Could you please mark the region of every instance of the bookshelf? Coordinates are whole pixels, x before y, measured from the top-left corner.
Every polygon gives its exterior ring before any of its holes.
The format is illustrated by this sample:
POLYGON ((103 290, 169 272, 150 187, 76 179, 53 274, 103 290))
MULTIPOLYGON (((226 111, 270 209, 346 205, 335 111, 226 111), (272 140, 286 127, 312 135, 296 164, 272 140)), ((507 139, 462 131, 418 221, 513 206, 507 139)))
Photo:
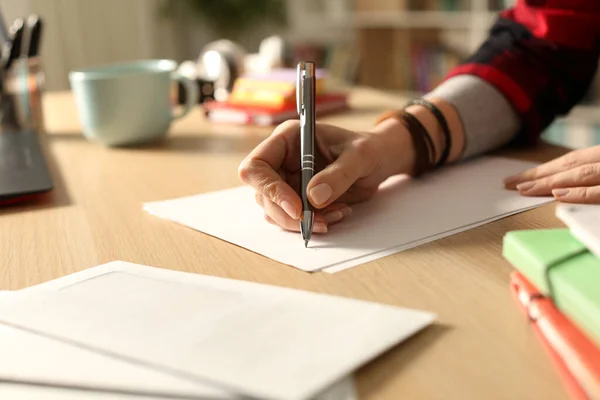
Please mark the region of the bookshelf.
MULTIPOLYGON (((355 59, 348 65, 349 71, 332 71, 337 75, 354 83, 394 91, 425 92, 435 86, 447 71, 479 46, 487 35, 488 30, 501 9, 511 6, 514 0, 288 0, 291 25, 287 40, 298 41, 328 48, 330 61, 355 59)), ((337 61, 337 66, 343 69, 342 62, 337 61)))
MULTIPOLYGON (((289 4, 291 27, 287 37, 290 41, 323 48, 325 65, 335 77, 339 77, 347 83, 364 85, 398 93, 407 97, 415 97, 436 85, 439 79, 456 63, 476 50, 487 36, 490 27, 501 10, 513 6, 516 0, 287 0, 289 4)), ((552 142, 574 148, 600 144, 600 70, 587 96, 566 116, 558 119, 548 129, 544 136, 552 142)))

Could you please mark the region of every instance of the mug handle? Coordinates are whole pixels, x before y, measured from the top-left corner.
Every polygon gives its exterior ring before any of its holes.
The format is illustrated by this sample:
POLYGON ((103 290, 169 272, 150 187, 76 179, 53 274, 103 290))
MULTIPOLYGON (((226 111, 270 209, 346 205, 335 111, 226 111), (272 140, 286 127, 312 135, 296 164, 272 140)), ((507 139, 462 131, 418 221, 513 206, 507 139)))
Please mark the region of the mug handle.
POLYGON ((182 83, 185 88, 186 96, 186 103, 182 111, 178 114, 173 116, 173 120, 179 119, 183 117, 189 113, 197 104, 198 94, 198 88, 196 83, 190 79, 178 73, 174 73, 173 78, 176 81, 182 83))

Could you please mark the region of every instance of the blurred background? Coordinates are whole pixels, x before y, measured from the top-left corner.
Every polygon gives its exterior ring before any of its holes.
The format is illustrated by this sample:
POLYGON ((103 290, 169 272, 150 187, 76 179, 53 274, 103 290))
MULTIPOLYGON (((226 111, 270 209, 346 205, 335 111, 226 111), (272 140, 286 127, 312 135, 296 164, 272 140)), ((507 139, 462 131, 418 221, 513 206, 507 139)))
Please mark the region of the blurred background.
MULTIPOLYGON (((234 41, 249 53, 258 52, 262 40, 276 34, 285 41, 290 63, 301 58, 312 58, 332 75, 350 84, 368 86, 409 95, 428 91, 440 81, 446 72, 476 49, 486 37, 487 31, 499 11, 512 5, 512 0, 181 0, 0 0, 5 19, 9 23, 16 18, 34 13, 40 15, 45 22, 42 52, 46 81, 46 90, 69 90, 68 71, 76 68, 119 61, 153 58, 169 58, 178 61, 197 60, 203 48, 213 41, 225 38, 234 41)), ((600 143, 600 112, 597 108, 600 88, 597 80, 579 107, 566 119, 558 121, 547 130, 545 137, 550 141, 577 147, 600 143)))

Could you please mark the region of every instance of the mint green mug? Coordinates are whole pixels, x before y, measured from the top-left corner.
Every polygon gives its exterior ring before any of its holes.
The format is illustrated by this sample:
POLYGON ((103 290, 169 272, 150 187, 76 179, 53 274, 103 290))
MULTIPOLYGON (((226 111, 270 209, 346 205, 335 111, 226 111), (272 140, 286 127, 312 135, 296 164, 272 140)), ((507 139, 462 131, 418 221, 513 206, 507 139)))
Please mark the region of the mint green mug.
POLYGON ((197 104, 198 88, 193 81, 176 73, 177 63, 172 60, 142 60, 75 70, 68 74, 85 137, 111 147, 138 145, 154 141, 166 135, 173 120, 183 117, 197 104), (185 88, 187 102, 179 114, 174 114, 171 96, 174 81, 180 81, 185 88))

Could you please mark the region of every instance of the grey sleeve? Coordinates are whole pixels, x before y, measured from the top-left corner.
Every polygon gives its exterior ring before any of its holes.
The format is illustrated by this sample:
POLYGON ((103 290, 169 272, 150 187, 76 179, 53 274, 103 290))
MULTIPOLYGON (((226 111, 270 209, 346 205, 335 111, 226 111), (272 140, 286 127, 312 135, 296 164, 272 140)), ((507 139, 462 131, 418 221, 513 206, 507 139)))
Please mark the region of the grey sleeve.
POLYGON ((489 152, 503 146, 513 139, 521 125, 517 114, 507 99, 494 87, 480 78, 470 75, 460 75, 451 78, 444 82, 424 97, 442 99, 453 105, 461 119, 466 141, 466 146, 464 150, 463 159, 469 158, 489 152))

